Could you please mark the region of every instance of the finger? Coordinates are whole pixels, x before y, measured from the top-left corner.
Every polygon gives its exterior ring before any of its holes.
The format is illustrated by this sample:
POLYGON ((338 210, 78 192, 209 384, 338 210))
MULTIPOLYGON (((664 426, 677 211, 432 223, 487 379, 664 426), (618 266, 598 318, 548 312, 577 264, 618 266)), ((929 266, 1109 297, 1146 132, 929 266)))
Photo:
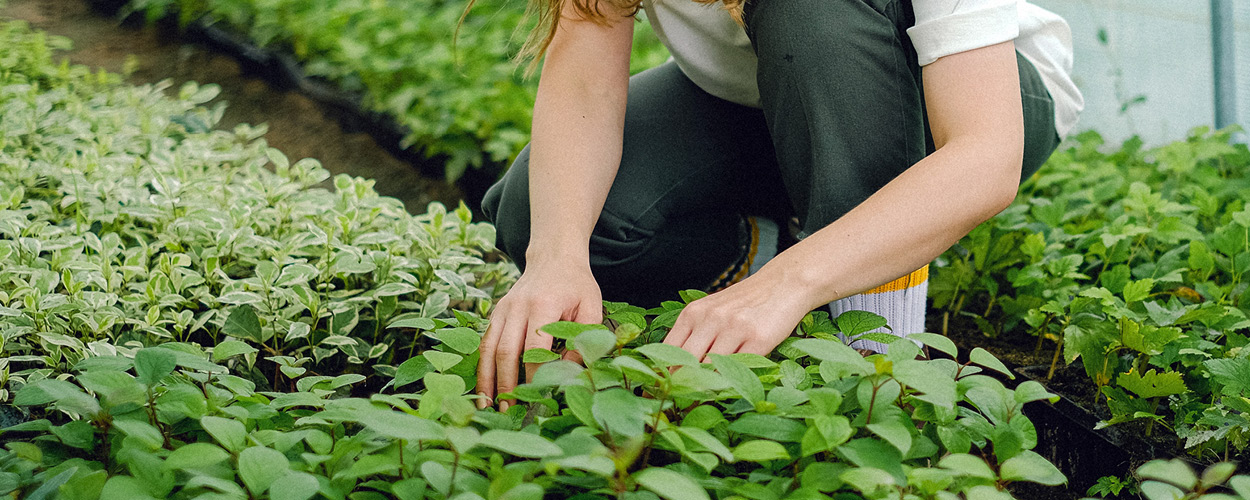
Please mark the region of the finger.
POLYGON ((682 347, 689 337, 692 332, 691 323, 687 314, 684 311, 678 318, 664 339, 663 343, 678 347, 682 347))
POLYGON ((585 324, 598 324, 603 323, 603 307, 602 302, 598 300, 592 301, 585 301, 579 304, 574 316, 573 321, 585 324))
POLYGON ((692 332, 681 347, 694 355, 695 358, 703 362, 708 350, 715 341, 717 336, 705 328, 700 328, 692 332))
MULTIPOLYGON (((711 346, 708 350, 707 354, 713 354, 728 355, 739 351, 742 342, 727 335, 719 335, 713 342, 711 346)), ((705 362, 709 361, 706 354, 700 362, 705 362)))
POLYGON ((479 409, 483 409, 492 405, 494 394, 496 369, 494 356, 500 333, 503 327, 503 314, 497 309, 492 316, 488 327, 479 345, 479 360, 476 389, 479 397, 476 404, 479 409))
MULTIPOLYGON (((526 320, 522 317, 511 317, 504 325, 495 352, 496 378, 495 383, 496 395, 510 392, 516 387, 522 346, 524 342, 526 320)), ((506 411, 507 407, 515 403, 511 400, 500 402, 499 411, 506 411)))
POLYGON ((752 353, 766 356, 772 352, 772 350, 776 348, 776 345, 769 345, 769 342, 756 339, 745 341, 737 350, 737 352, 752 353))
MULTIPOLYGON (((531 321, 525 338, 524 347, 526 351, 533 349, 551 349, 553 344, 554 339, 551 335, 539 330, 542 326, 558 321, 558 317, 554 319, 540 319, 545 317, 539 317, 539 321, 531 321)), ((525 366, 526 383, 532 380, 534 373, 541 364, 537 363, 526 363, 525 366)))
POLYGON ((575 350, 570 349, 565 351, 562 355, 562 359, 576 363, 584 366, 584 360, 579 352, 575 350))

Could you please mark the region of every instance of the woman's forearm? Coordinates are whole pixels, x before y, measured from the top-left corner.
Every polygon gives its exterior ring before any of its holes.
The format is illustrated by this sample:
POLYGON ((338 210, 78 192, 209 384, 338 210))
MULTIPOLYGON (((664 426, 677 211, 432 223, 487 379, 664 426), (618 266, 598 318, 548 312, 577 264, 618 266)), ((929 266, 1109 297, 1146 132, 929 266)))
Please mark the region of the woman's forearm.
POLYGON ((628 88, 629 47, 632 40, 632 18, 623 18, 608 26, 568 19, 562 22, 561 31, 549 48, 538 88, 534 112, 529 172, 531 211, 531 237, 526 259, 532 262, 573 258, 588 262, 588 240, 601 211, 621 159, 625 105, 628 88), (584 43, 588 39, 597 40, 594 44, 584 43))
POLYGON ((760 272, 794 285, 800 299, 811 308, 881 285, 927 264, 978 225, 1009 205, 1017 193, 1023 153, 1023 124, 1014 45, 1006 43, 945 57, 924 69, 925 97, 937 151, 904 172, 847 214, 779 255, 760 272))

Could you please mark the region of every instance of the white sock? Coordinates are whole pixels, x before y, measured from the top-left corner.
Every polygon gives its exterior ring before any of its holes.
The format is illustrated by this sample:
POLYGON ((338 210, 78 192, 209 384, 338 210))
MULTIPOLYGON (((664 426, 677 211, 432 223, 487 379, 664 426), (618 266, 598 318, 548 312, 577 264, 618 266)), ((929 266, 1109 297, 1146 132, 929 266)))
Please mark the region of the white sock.
MULTIPOLYGON (((889 328, 880 328, 875 331, 906 338, 907 334, 925 332, 926 300, 928 280, 928 265, 915 272, 869 291, 834 301, 829 306, 832 319, 849 310, 861 310, 871 312, 884 317, 889 328)), ((858 340, 851 343, 851 347, 858 349, 868 349, 881 353, 887 352, 888 344, 866 340, 858 340)))

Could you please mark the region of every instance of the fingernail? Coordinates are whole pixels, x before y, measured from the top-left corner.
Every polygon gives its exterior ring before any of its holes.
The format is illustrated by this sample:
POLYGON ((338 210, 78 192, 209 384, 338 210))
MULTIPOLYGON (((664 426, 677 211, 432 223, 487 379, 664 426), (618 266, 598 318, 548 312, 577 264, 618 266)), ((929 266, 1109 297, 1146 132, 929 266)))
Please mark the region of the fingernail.
POLYGON ((475 401, 476 405, 479 410, 484 409, 489 405, 489 397, 487 397, 486 393, 482 392, 478 392, 476 395, 480 397, 475 401))
POLYGON ((499 411, 502 412, 506 412, 510 405, 506 402, 500 402, 499 405, 499 411))

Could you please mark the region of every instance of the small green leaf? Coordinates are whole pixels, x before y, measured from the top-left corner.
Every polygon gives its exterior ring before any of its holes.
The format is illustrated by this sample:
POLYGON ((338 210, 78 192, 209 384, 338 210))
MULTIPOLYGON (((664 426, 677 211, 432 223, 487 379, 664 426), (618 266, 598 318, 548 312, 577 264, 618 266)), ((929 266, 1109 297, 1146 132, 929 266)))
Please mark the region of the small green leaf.
POLYGON ((230 455, 223 449, 210 443, 194 442, 177 448, 165 459, 165 466, 170 469, 193 469, 211 466, 229 459, 230 455))
POLYGON ((1176 485, 1191 491, 1197 484, 1198 478, 1188 464, 1177 458, 1169 460, 1158 459, 1150 461, 1138 468, 1137 475, 1144 479, 1152 479, 1176 485))
POLYGON ((863 356, 848 346, 839 342, 829 340, 808 338, 810 339, 801 339, 793 343, 795 348, 811 356, 821 360, 836 363, 838 367, 852 374, 861 374, 876 373, 873 364, 865 360, 863 356))
POLYGON ((1158 373, 1154 368, 1143 374, 1137 374, 1135 370, 1123 373, 1116 379, 1118 385, 1133 392, 1143 398, 1152 398, 1184 393, 1188 390, 1184 383, 1182 376, 1179 372, 1173 372, 1169 371, 1158 373))
POLYGON ((990 480, 995 480, 996 476, 992 469, 982 458, 963 453, 954 453, 942 458, 939 462, 937 466, 951 470, 961 475, 990 480))
POLYGON ((698 360, 689 352, 679 347, 661 343, 651 343, 639 347, 635 350, 644 355, 658 365, 662 367, 694 365, 699 365, 698 360))
POLYGON ((539 330, 556 338, 566 340, 571 340, 582 333, 593 330, 606 330, 604 326, 599 324, 584 324, 566 321, 562 321, 542 326, 539 330))
POLYGON ((911 432, 902 424, 896 421, 886 421, 879 423, 875 423, 867 425, 867 429, 883 439, 898 449, 901 455, 906 456, 912 445, 912 437, 911 432))
POLYGON ((140 481, 133 477, 124 475, 118 475, 110 478, 105 484, 100 496, 100 500, 155 500, 150 491, 140 481))
POLYGON ((929 347, 942 352, 953 358, 957 356, 958 349, 952 340, 943 335, 932 333, 913 333, 906 335, 908 339, 918 341, 929 347))
POLYGON ((1125 302, 1129 304, 1143 300, 1149 297, 1150 293, 1154 286, 1156 280, 1149 278, 1133 281, 1126 285, 1123 291, 1123 295, 1125 302))
POLYGON ((800 442, 807 428, 803 423, 776 415, 754 414, 747 414, 729 424, 728 429, 733 432, 783 442, 800 442))
POLYGON ((522 361, 525 363, 544 363, 561 359, 560 355, 548 349, 536 348, 526 350, 522 356, 522 361))
POLYGON ((593 394, 592 412, 596 420, 601 426, 619 435, 630 437, 641 436, 644 431, 646 409, 643 402, 631 392, 621 388, 612 388, 593 394))
POLYGON ((1015 376, 1005 365, 994 356, 983 348, 977 347, 972 350, 969 355, 969 359, 972 363, 1001 373, 1007 375, 1010 379, 1014 380, 1015 376))
POLYGON ((1067 482, 1067 478, 1050 462, 1033 451, 1025 450, 1002 463, 1000 473, 1002 479, 1012 481, 1028 481, 1051 486, 1056 486, 1067 482))
POLYGON ((609 331, 600 329, 602 330, 592 330, 579 334, 573 341, 575 347, 582 356, 585 363, 589 364, 607 355, 616 345, 616 336, 609 331))
POLYGON ((887 326, 887 320, 883 317, 877 314, 861 310, 851 310, 843 313, 837 317, 835 321, 840 332, 849 337, 854 337, 863 333, 887 326))
POLYGON ((775 460, 789 460, 791 457, 783 446, 777 442, 766 440, 752 440, 740 444, 732 450, 733 455, 736 459, 741 461, 764 462, 775 460))
POLYGON ((200 419, 201 426, 225 448, 232 452, 237 452, 242 450, 246 445, 246 431, 244 426, 240 421, 214 416, 205 416, 200 419))
POLYGON ((558 446, 546 438, 535 434, 515 431, 494 429, 486 431, 481 437, 480 445, 501 451, 518 457, 535 458, 542 458, 558 456, 563 454, 563 450, 558 446))
POLYGON ((435 350, 428 350, 422 353, 422 356, 426 358, 437 371, 444 372, 459 364, 463 357, 459 355, 435 350))
POLYGON ((457 352, 467 355, 477 351, 480 343, 481 339, 477 332, 469 328, 462 327, 448 328, 438 330, 428 334, 438 340, 457 352))
POLYGON ((709 496, 704 488, 685 475, 669 469, 651 467, 640 471, 634 474, 634 480, 641 486, 667 500, 708 500, 709 496))
POLYGON ((397 368, 393 386, 398 388, 422 379, 426 375, 435 371, 433 364, 426 358, 422 356, 415 356, 405 361, 397 368))
POLYGON ((716 354, 709 354, 708 356, 718 371, 728 379, 732 387, 745 399, 753 404, 764 400, 764 389, 759 377, 744 365, 730 357, 716 354))
POLYGON ((857 490, 876 499, 878 490, 892 486, 896 484, 896 479, 889 473, 881 469, 870 467, 861 467, 846 470, 840 474, 839 479, 852 486, 857 490))
POLYGON ((251 493, 258 497, 267 490, 277 480, 290 472, 290 465, 288 459, 281 453, 268 447, 254 446, 245 449, 240 452, 238 458, 238 474, 251 493))
POLYGON ((226 340, 217 344, 213 349, 213 362, 220 362, 237 355, 246 355, 258 352, 258 350, 245 342, 236 340, 226 340))
POLYGON ((399 411, 376 410, 362 413, 358 418, 359 422, 378 433, 392 438, 406 440, 410 442, 425 441, 442 439, 445 435, 443 427, 436 422, 399 411))
POLYGON ((317 478, 310 474, 303 472, 295 471, 281 477, 273 482, 270 488, 270 500, 307 500, 313 497, 318 491, 320 486, 317 478))
POLYGON ((1035 381, 1030 380, 1022 383, 1015 389, 1014 396, 1016 403, 1023 404, 1040 400, 1048 400, 1053 403, 1059 401, 1059 396, 1048 392, 1041 384, 1035 381))
POLYGON ((172 373, 177 363, 177 358, 172 352, 166 349, 146 348, 135 352, 135 368, 139 382, 151 387, 157 384, 164 378, 172 373))
POLYGON ((227 335, 253 341, 256 343, 263 343, 265 340, 260 320, 255 311, 250 305, 243 305, 234 308, 223 325, 222 332, 227 335))

